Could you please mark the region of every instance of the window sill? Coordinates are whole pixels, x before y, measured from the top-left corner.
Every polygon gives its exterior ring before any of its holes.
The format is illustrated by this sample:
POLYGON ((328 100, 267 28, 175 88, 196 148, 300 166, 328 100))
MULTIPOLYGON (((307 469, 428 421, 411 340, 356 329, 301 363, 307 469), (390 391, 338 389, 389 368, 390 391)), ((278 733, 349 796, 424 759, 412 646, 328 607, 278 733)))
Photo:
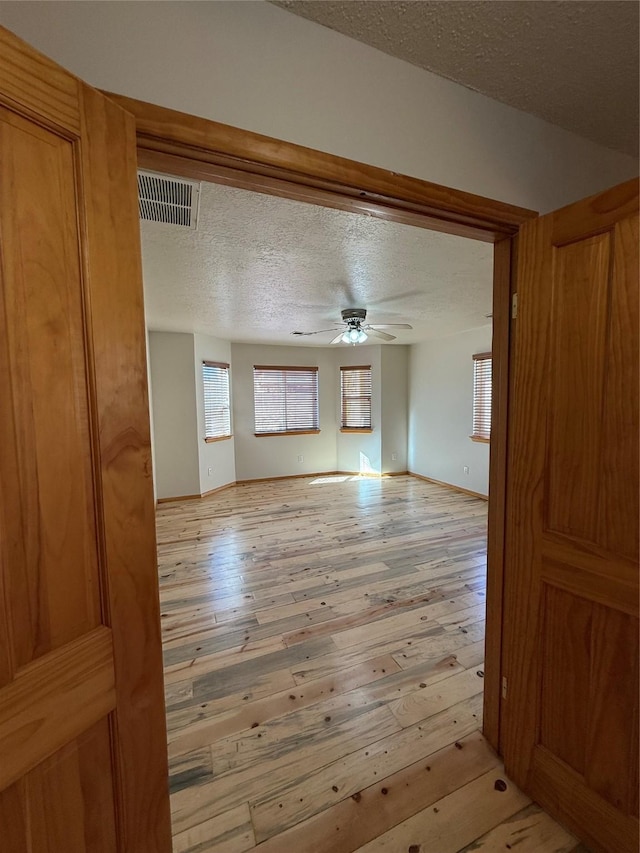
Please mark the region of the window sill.
POLYGON ((210 443, 227 440, 233 438, 233 434, 223 436, 215 437, 205 437, 205 443, 210 443))
POLYGON ((282 431, 272 432, 254 433, 254 437, 269 437, 284 436, 315 435, 320 433, 320 429, 313 429, 311 430, 300 430, 282 431))
POLYGON ((472 436, 469 436, 472 441, 481 443, 485 443, 489 444, 490 443, 490 439, 488 438, 474 435, 470 435, 472 436))
POLYGON ((341 428, 339 432, 349 434, 349 433, 360 434, 369 434, 373 432, 373 428, 352 428, 345 427, 341 428))

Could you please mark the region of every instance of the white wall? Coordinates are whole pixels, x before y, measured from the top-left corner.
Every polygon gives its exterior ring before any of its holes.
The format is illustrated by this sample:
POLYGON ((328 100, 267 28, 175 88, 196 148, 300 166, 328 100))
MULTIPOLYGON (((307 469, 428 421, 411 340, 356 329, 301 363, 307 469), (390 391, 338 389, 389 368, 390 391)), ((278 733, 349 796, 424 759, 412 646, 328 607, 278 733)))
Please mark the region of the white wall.
POLYGON ((237 480, 256 479, 337 470, 336 441, 337 426, 334 393, 335 373, 334 352, 321 348, 234 344, 231 347, 232 368, 231 372, 237 480), (253 365, 302 366, 317 366, 319 370, 319 408, 320 434, 255 437, 254 429, 253 365))
POLYGON ((345 346, 339 345, 331 352, 334 356, 335 420, 337 435, 337 470, 358 473, 381 473, 382 421, 381 411, 382 397, 381 346, 360 345, 356 346, 345 346), (371 364, 372 388, 372 433, 351 433, 339 432, 341 411, 340 378, 340 366, 363 365, 371 364))
POLYGON ((92 85, 352 159, 545 212, 638 174, 635 160, 601 147, 552 125, 263 2, 50 2, 1 2, 0 22, 92 85))
MULTIPOLYGON (((209 443, 205 441, 204 390, 202 375, 202 361, 207 360, 231 363, 231 343, 209 336, 197 334, 194 336, 194 360, 197 418, 197 439, 199 470, 199 493, 203 494, 236 481, 234 438, 209 443)), ((234 425, 232 417, 231 429, 233 433, 234 425)))
POLYGON ((472 354, 491 350, 492 326, 485 326, 480 328, 410 346, 409 387, 408 467, 412 472, 487 495, 488 488, 489 444, 471 441, 472 423, 473 371, 472 354), (469 475, 463 473, 464 465, 469 467, 469 475))
POLYGON ((200 494, 200 479, 198 463, 196 401, 194 375, 194 359, 193 336, 188 334, 149 332, 149 347, 153 413, 153 453, 155 461, 155 481, 157 498, 161 498, 200 494))
POLYGON ((381 456, 382 460, 381 471, 385 473, 407 471, 408 421, 408 365, 409 346, 381 346, 381 376, 382 394, 381 409, 382 439, 381 456), (396 455, 396 459, 391 458, 396 455))

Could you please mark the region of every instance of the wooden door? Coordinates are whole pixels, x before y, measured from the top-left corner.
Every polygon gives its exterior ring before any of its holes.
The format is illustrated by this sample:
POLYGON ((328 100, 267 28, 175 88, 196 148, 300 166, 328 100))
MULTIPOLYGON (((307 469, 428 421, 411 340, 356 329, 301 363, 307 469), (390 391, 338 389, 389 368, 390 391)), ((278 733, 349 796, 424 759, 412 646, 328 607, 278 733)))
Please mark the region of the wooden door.
POLYGON ((4 853, 158 852, 171 850, 151 472, 136 182, 135 126, 132 118, 113 103, 0 28, 0 846, 4 853))
POLYGON ((621 853, 638 850, 638 184, 633 181, 524 225, 520 234, 517 277, 518 298, 507 492, 505 611, 503 646, 503 715, 502 746, 507 770, 518 785, 581 836, 592 849, 621 853))

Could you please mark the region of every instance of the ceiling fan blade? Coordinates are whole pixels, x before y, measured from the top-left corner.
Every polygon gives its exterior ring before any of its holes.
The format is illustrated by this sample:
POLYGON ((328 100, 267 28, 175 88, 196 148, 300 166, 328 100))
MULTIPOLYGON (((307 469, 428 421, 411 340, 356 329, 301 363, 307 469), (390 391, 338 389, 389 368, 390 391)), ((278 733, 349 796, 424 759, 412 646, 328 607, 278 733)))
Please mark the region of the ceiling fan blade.
POLYGON ((390 324, 375 324, 367 328, 381 329, 394 328, 410 329, 414 328, 410 324, 402 323, 392 323, 390 324))
POLYGON ((395 340, 396 336, 388 334, 385 332, 369 327, 367 327, 365 331, 368 336, 379 338, 383 340, 388 341, 395 340))
POLYGON ((341 341, 345 331, 341 331, 335 338, 330 341, 330 344, 336 344, 340 342, 341 341))
POLYGON ((308 336, 331 331, 335 331, 338 329, 334 328, 323 330, 318 330, 310 332, 292 331, 291 334, 295 336, 308 336))

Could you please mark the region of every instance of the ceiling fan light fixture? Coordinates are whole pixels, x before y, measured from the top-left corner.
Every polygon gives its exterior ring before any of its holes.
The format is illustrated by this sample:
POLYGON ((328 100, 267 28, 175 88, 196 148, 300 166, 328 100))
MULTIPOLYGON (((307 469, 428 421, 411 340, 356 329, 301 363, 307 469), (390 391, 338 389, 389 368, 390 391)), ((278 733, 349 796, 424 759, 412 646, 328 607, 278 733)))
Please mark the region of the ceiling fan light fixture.
POLYGON ((367 334, 361 329, 353 327, 346 330, 342 336, 342 341, 346 343, 354 345, 360 343, 362 343, 367 340, 367 334))

